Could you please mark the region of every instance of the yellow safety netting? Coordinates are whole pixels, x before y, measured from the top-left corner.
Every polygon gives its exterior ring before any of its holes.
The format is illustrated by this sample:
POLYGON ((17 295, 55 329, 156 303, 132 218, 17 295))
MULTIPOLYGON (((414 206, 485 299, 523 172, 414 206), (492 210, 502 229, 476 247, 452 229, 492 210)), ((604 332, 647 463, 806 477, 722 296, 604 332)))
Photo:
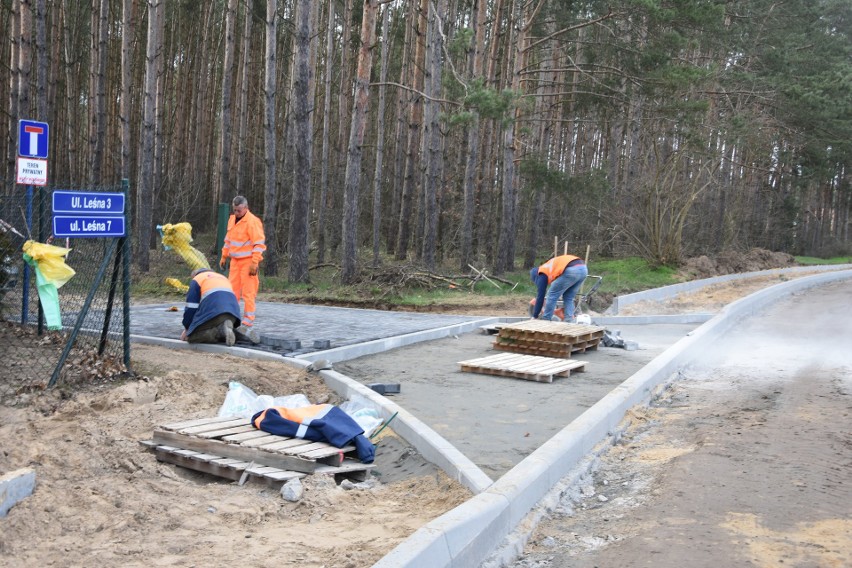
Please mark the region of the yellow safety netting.
POLYGON ((53 284, 58 289, 68 281, 75 275, 75 271, 65 263, 65 257, 72 249, 36 242, 28 239, 23 246, 23 252, 27 254, 37 265, 39 270, 47 283, 53 284))
POLYGON ((211 268, 205 256, 199 251, 190 245, 192 241, 192 229, 191 224, 184 222, 182 223, 161 225, 160 229, 162 234, 162 242, 167 248, 171 248, 185 260, 192 270, 200 268, 211 268))

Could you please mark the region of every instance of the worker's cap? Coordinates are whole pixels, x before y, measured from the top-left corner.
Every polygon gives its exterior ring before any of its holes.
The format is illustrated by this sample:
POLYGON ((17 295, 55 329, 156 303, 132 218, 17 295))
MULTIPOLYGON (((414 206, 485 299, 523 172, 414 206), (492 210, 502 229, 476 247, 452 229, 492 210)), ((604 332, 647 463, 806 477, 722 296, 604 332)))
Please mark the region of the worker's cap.
POLYGON ((539 268, 537 267, 532 267, 530 271, 530 276, 532 281, 535 282, 539 273, 539 268))

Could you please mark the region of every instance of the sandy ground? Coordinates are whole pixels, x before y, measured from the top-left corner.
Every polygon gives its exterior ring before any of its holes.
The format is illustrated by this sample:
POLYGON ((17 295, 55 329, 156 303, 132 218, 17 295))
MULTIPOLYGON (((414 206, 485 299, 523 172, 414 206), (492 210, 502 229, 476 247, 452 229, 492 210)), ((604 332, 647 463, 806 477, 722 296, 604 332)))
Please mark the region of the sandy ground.
MULTIPOLYGON (((261 394, 281 395, 303 393, 313 402, 341 403, 317 376, 281 364, 247 361, 226 356, 133 345, 133 365, 143 378, 121 384, 98 384, 72 392, 53 390, 22 407, 0 407, 0 473, 27 467, 36 470, 37 484, 34 494, 11 509, 7 517, 0 520, 0 559, 3 566, 62 565, 146 566, 257 565, 270 563, 311 567, 358 567, 371 565, 419 527, 467 499, 470 493, 430 464, 387 429, 378 440, 374 487, 348 491, 317 475, 305 480, 306 492, 301 503, 289 503, 271 489, 251 484, 241 486, 160 462, 138 443, 149 438, 155 426, 175 421, 215 415, 225 397, 228 381, 238 380, 261 394)), ((516 302, 505 306, 481 306, 487 315, 522 315, 527 307, 516 302)), ((419 367, 427 361, 415 357, 379 372, 384 380, 398 370, 419 367)), ((480 313, 468 306, 464 313, 480 313)), ((651 314, 663 308, 647 307, 651 314)))
POLYGON ((0 472, 27 467, 36 470, 36 490, 0 520, 0 564, 11 567, 45 566, 145 566, 264 565, 274 558, 275 564, 311 567, 358 567, 371 565, 420 526, 466 500, 471 494, 423 459, 387 428, 378 437, 374 487, 344 491, 327 475, 304 478, 305 496, 298 504, 285 501, 275 490, 250 483, 242 486, 157 461, 138 441, 149 439, 155 426, 198 417, 215 416, 225 398, 228 381, 237 380, 263 395, 305 394, 312 402, 341 403, 318 376, 279 363, 248 361, 232 357, 133 345, 132 364, 145 378, 120 385, 106 384, 70 394, 55 390, 24 409, 0 406, 0 472))

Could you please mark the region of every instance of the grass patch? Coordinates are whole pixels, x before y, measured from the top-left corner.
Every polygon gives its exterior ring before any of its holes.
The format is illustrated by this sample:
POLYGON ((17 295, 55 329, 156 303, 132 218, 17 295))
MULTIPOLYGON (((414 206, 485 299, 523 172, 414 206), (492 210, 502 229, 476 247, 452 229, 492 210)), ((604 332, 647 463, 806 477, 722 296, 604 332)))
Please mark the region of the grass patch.
POLYGON ((826 259, 814 257, 800 256, 796 256, 795 258, 798 263, 804 265, 822 265, 845 264, 852 264, 852 256, 837 257, 826 259))
MULTIPOLYGON (((486 271, 491 280, 480 279, 471 287, 470 280, 461 278, 457 265, 448 264, 435 270, 437 274, 448 277, 446 281, 434 280, 427 286, 418 284, 416 280, 406 280, 406 275, 425 269, 384 257, 381 268, 371 269, 368 261, 361 264, 363 279, 358 285, 343 285, 340 281, 340 267, 330 264, 310 270, 310 283, 289 283, 286 263, 281 261, 278 276, 269 276, 261 269, 260 300, 293 303, 307 303, 425 311, 433 307, 499 304, 503 302, 526 302, 537 293, 529 277, 529 269, 519 262, 515 271, 501 275, 499 280, 486 271)), ((665 267, 651 267, 644 259, 633 258, 599 259, 589 265, 590 274, 604 277, 597 294, 600 301, 605 302, 611 297, 680 282, 676 270, 665 267)), ((136 301, 181 303, 186 296, 165 283, 166 278, 174 278, 188 285, 190 269, 182 258, 173 251, 150 250, 150 270, 146 274, 134 269, 131 294, 136 301)), ((210 253, 203 237, 200 244, 193 243, 199 251, 210 253)))

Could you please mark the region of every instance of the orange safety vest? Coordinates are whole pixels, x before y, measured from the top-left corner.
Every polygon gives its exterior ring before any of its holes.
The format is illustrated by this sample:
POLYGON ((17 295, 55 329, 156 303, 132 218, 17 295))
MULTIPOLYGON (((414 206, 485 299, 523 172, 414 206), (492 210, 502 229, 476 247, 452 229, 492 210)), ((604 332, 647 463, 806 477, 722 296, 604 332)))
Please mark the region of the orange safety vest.
POLYGON ((229 258, 236 260, 251 259, 254 264, 261 264, 263 253, 266 249, 264 231, 262 221, 248 210, 240 221, 236 223, 236 217, 232 214, 229 218, 227 231, 222 250, 222 260, 229 258))
POLYGON ((539 267, 539 274, 545 274, 548 279, 548 285, 551 283, 562 274, 569 263, 575 260, 582 260, 578 257, 573 255, 561 255, 551 259, 539 267))
POLYGON ((230 282, 226 276, 212 271, 204 271, 195 276, 194 281, 199 285, 201 292, 201 300, 202 300, 211 293, 216 291, 223 290, 230 291, 233 295, 233 290, 230 282))

